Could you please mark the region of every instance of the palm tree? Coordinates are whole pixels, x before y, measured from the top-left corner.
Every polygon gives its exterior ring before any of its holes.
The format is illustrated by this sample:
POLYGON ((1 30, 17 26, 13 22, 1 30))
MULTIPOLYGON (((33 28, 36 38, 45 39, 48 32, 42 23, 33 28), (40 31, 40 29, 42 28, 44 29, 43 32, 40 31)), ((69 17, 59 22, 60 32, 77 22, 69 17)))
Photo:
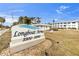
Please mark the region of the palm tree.
POLYGON ((32 20, 33 20, 36 18, 34 17, 29 18, 32 20))
POLYGON ((0 24, 1 22, 0 26, 1 24, 1 30, 2 28, 2 23, 6 22, 5 21, 5 18, 1 17, 0 18, 0 24))
POLYGON ((32 24, 35 24, 35 18, 37 17, 32 17, 30 18, 32 22, 32 24))
POLYGON ((31 17, 32 23, 34 24, 38 24, 42 21, 40 21, 40 17, 31 17))
POLYGON ((37 22, 38 24, 42 21, 39 20, 42 18, 38 17, 37 18, 37 22))

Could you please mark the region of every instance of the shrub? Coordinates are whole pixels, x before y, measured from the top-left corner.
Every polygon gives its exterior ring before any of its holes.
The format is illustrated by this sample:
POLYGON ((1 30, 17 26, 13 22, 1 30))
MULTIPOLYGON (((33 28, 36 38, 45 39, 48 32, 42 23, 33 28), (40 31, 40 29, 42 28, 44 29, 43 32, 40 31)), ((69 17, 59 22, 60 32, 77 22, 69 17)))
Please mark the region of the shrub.
POLYGON ((52 28, 49 30, 58 31, 58 28, 52 28))

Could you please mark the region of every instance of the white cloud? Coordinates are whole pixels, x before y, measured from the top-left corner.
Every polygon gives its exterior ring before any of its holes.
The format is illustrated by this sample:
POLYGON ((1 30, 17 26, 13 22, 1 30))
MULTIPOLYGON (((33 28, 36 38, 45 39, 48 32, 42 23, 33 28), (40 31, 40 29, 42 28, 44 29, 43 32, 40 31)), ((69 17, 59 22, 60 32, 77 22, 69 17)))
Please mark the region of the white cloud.
POLYGON ((68 6, 61 6, 55 11, 59 14, 63 14, 63 11, 67 9, 68 8, 70 7, 68 6))
POLYGON ((59 19, 54 19, 56 21, 59 19))
POLYGON ((9 12, 24 12, 24 10, 12 10, 9 12))
POLYGON ((4 25, 9 25, 10 26, 13 22, 17 22, 18 21, 18 17, 20 16, 13 16, 13 20, 11 15, 4 14, 0 14, 0 17, 4 17, 6 21, 5 21, 4 25))
POLYGON ((57 10, 55 11, 59 14, 62 14, 63 12, 59 10, 57 10))
POLYGON ((10 18, 6 18, 6 22, 11 23, 19 21, 18 20, 17 18, 12 18, 14 19, 10 18))
POLYGON ((6 22, 3 24, 6 25, 10 26, 14 23, 12 22, 18 22, 18 18, 12 18, 14 19, 10 18, 6 18, 6 22))
POLYGON ((70 7, 66 6, 60 6, 60 10, 64 10, 70 7))
POLYGON ((10 10, 6 12, 0 12, 0 17, 4 17, 6 21, 5 21, 4 25, 10 25, 8 26, 12 25, 13 22, 17 22, 18 21, 18 17, 20 16, 17 16, 13 15, 13 19, 12 20, 12 15, 11 14, 13 13, 24 12, 24 10, 18 9, 13 9, 15 10, 10 10))

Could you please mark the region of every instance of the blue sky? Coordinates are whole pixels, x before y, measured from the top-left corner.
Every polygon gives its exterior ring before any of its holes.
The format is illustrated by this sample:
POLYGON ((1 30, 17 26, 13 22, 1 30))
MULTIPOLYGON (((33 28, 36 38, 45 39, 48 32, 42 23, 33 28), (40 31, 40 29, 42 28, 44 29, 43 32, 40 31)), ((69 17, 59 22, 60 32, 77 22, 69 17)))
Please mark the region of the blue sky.
POLYGON ((0 5, 0 16, 7 18, 6 19, 6 23, 5 21, 4 25, 10 25, 14 22, 16 22, 19 16, 25 16, 34 17, 32 16, 37 17, 41 17, 42 24, 43 23, 52 22, 53 18, 54 19, 57 21, 61 21, 65 20, 65 21, 77 19, 79 18, 79 4, 75 3, 15 3, 17 4, 13 3, 5 3, 7 4, 3 3, 1 4, 0 5), (13 14, 13 20, 12 18, 11 14, 12 16, 13 14))

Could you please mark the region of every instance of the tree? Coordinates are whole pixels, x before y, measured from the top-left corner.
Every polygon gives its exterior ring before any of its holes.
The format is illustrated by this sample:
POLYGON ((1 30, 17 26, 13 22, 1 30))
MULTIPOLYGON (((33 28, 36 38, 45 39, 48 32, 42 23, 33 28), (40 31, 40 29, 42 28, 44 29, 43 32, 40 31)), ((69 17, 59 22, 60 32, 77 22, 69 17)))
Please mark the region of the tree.
POLYGON ((53 24, 49 22, 48 24, 51 25, 53 24))
POLYGON ((13 25, 12 26, 19 24, 18 22, 13 22, 13 25))
POLYGON ((20 16, 19 19, 19 23, 22 24, 31 24, 31 19, 28 17, 26 16, 22 17, 24 16, 20 16))
POLYGON ((39 17, 30 17, 24 16, 20 16, 19 19, 18 23, 19 22, 21 24, 32 24, 30 23, 34 24, 37 24, 41 22, 39 17))
POLYGON ((2 29, 2 23, 6 22, 5 21, 5 18, 1 17, 0 18, 0 24, 2 29))
POLYGON ((24 19, 24 23, 27 24, 31 24, 32 23, 30 17, 25 16, 24 19))
POLYGON ((20 15, 18 23, 19 22, 21 25, 23 21, 22 19, 24 18, 21 16, 20 15))
POLYGON ((31 24, 32 23, 30 18, 27 18, 26 22, 24 23, 27 24, 31 24))

